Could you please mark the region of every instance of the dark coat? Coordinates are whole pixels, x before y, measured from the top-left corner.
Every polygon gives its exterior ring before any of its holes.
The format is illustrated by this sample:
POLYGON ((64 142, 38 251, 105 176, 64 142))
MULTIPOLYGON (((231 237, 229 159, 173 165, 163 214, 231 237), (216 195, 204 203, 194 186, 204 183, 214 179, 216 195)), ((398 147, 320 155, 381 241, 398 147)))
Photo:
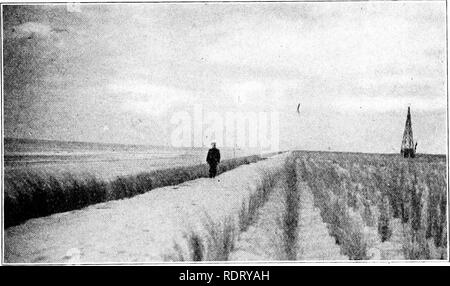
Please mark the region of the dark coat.
POLYGON ((220 164, 220 153, 219 149, 215 148, 211 148, 208 152, 206 160, 209 165, 211 165, 216 166, 219 162, 220 164))

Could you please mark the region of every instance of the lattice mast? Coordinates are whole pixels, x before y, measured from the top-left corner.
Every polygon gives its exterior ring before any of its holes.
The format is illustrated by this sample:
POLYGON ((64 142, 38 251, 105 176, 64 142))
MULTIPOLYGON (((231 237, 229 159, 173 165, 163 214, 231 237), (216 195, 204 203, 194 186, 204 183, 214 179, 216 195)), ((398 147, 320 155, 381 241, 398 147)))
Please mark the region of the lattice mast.
POLYGON ((409 157, 414 158, 415 156, 416 147, 414 144, 412 126, 410 110, 410 107, 408 107, 407 119, 406 120, 404 133, 403 134, 403 138, 401 148, 401 154, 405 157, 409 157))

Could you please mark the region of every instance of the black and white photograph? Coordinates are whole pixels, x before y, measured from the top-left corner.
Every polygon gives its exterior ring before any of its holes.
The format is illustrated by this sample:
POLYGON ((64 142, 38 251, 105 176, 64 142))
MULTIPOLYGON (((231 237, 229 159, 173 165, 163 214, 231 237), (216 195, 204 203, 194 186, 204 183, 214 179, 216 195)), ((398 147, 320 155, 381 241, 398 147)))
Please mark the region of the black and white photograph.
MULTIPOLYGON (((2 265, 313 265, 448 264, 448 62, 447 1, 437 1, 249 1, 45 2, 6 2, 1 4, 2 72, 2 171, 2 265)), ((264 280, 270 274, 256 271, 235 279, 264 280)), ((197 277, 181 272, 179 280, 213 280, 213 276, 197 277)))

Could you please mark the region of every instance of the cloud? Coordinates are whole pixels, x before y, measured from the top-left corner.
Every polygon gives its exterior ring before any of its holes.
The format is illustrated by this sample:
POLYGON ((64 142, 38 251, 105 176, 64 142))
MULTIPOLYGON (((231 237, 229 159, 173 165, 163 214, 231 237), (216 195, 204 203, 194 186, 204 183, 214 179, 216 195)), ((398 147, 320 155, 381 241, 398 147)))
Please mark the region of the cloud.
POLYGON ((446 107, 445 86, 445 63, 443 53, 445 49, 445 25, 442 16, 446 14, 442 4, 428 6, 427 13, 435 16, 419 22, 415 21, 413 16, 420 14, 422 4, 403 6, 389 5, 394 9, 386 9, 387 3, 372 3, 361 5, 357 3, 350 3, 343 5, 337 5, 324 12, 328 17, 322 17, 313 26, 300 19, 296 20, 267 16, 267 21, 261 21, 256 18, 244 18, 239 21, 231 17, 217 27, 217 40, 201 48, 201 53, 207 61, 221 66, 241 70, 257 70, 259 77, 253 80, 236 83, 226 83, 225 88, 235 101, 252 102, 253 106, 270 105, 270 98, 275 98, 275 103, 296 105, 297 98, 320 110, 324 109, 345 112, 361 111, 380 112, 402 110, 410 104, 417 110, 437 111, 446 107), (298 79, 290 83, 284 83, 288 78, 289 73, 298 75, 298 79), (275 76, 264 78, 268 70, 279 70, 275 76), (280 84, 273 83, 275 77, 280 84))
MULTIPOLYGON (((398 6, 394 9, 386 9, 386 3, 365 4, 363 10, 358 2, 344 5, 336 5, 333 11, 326 11, 329 17, 323 18, 315 25, 309 25, 300 20, 295 21, 267 16, 268 20, 264 22, 250 18, 239 21, 231 17, 218 28, 218 39, 203 47, 201 53, 207 61, 227 66, 236 66, 249 69, 254 68, 264 71, 270 68, 284 69, 325 77, 350 74, 359 78, 373 77, 376 70, 394 67, 404 67, 403 73, 418 66, 426 70, 430 65, 429 55, 430 50, 445 51, 445 28, 440 21, 423 21, 417 24, 410 16, 415 14, 420 7, 408 9, 398 6)), ((435 14, 442 16, 444 9, 431 9, 435 14)), ((435 8, 443 8, 437 4, 435 8)))
POLYGON ((257 99, 263 96, 265 92, 265 86, 262 82, 256 81, 249 81, 241 83, 231 83, 224 87, 227 93, 234 99, 234 103, 238 106, 257 103, 257 99))
MULTIPOLYGON (((10 13, 11 20, 5 23, 5 45, 13 56, 5 58, 8 67, 21 67, 8 70, 5 103, 8 122, 18 122, 7 126, 7 130, 22 129, 21 122, 31 122, 36 134, 62 134, 67 127, 49 128, 55 120, 62 126, 72 126, 71 118, 78 117, 80 126, 100 126, 93 131, 82 130, 93 140, 104 140, 97 132, 106 125, 110 128, 113 141, 133 141, 135 130, 122 118, 132 118, 150 123, 147 128, 159 136, 170 111, 197 103, 212 111, 232 110, 247 111, 279 110, 282 116, 306 121, 302 126, 297 120, 284 120, 280 123, 295 145, 302 137, 314 138, 310 143, 315 149, 328 148, 325 134, 345 133, 349 124, 386 111, 404 111, 409 103, 414 110, 430 110, 423 125, 433 125, 430 119, 446 107, 445 46, 445 3, 352 2, 348 3, 291 3, 184 5, 83 5, 82 13, 70 13, 37 9, 34 16, 20 19, 23 24, 18 25, 16 13, 10 13), (58 116, 39 107, 45 104, 48 110, 59 110, 65 105, 67 116, 58 116), (329 126, 337 118, 351 118, 345 124, 329 126), (296 114, 297 103, 301 103, 301 115, 296 114), (77 116, 81 112, 102 116, 77 116), (16 61, 25 58, 19 66, 16 61), (37 39, 29 42, 26 37, 37 39)), ((375 129, 385 133, 386 124, 378 124, 375 129)), ((439 133, 446 127, 438 125, 439 133)))
POLYGON ((162 86, 144 82, 134 81, 127 81, 120 83, 109 85, 109 91, 121 97, 122 106, 120 107, 125 111, 145 115, 160 116, 167 112, 172 107, 182 104, 188 104, 193 102, 194 96, 191 92, 184 90, 171 87, 162 86))
MULTIPOLYGON (((317 74, 342 72, 349 73, 355 73, 371 71, 379 66, 396 64, 403 65, 413 62, 417 64, 427 64, 426 59, 422 59, 422 53, 428 48, 433 46, 434 42, 430 43, 421 31, 418 35, 410 36, 408 23, 402 19, 388 19, 381 18, 358 26, 350 20, 339 22, 322 29, 302 30, 300 24, 294 24, 281 20, 274 21, 268 25, 255 25, 250 22, 241 24, 239 28, 231 31, 215 43, 205 47, 201 53, 207 56, 208 61, 226 65, 233 65, 259 68, 280 67, 317 74), (397 28, 387 28, 385 22, 397 28)), ((431 35, 435 31, 428 31, 431 35)))
POLYGON ((233 107, 244 110, 262 111, 273 110, 278 110, 285 105, 290 89, 296 89, 298 84, 296 81, 288 80, 269 79, 264 81, 258 80, 251 80, 238 82, 226 81, 222 84, 222 90, 227 99, 232 99, 233 107))
POLYGON ((333 98, 323 101, 323 105, 331 109, 346 113, 359 112, 363 113, 370 112, 379 112, 402 111, 408 106, 417 111, 423 111, 432 112, 446 109, 446 97, 431 97, 429 98, 417 96, 397 96, 385 97, 381 96, 373 97, 353 97, 343 96, 338 98, 333 98))
POLYGON ((34 35, 43 38, 49 37, 53 30, 52 30, 51 26, 50 26, 46 24, 35 22, 27 22, 20 25, 14 26, 11 31, 12 31, 12 37, 15 38, 21 38, 30 37, 34 35))

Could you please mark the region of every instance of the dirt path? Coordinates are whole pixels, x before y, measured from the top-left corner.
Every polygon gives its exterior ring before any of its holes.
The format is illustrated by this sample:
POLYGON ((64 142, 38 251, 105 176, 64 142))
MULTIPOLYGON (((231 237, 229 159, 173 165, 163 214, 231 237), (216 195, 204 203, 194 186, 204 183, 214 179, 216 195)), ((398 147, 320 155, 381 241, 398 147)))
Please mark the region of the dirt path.
POLYGON ((300 199, 300 215, 299 230, 298 245, 299 249, 298 254, 298 260, 318 261, 329 260, 348 260, 348 257, 340 253, 340 247, 335 243, 335 239, 329 235, 326 224, 322 220, 319 209, 313 206, 313 196, 309 188, 306 183, 300 181, 299 190, 301 192, 300 199))
POLYGON ((221 222, 231 215, 237 218, 243 201, 256 191, 257 187, 262 181, 261 168, 268 170, 282 168, 286 155, 281 155, 253 164, 245 165, 224 173, 213 179, 204 178, 191 181, 175 186, 160 188, 132 198, 114 201, 93 205, 83 209, 29 220, 23 224, 5 229, 4 243, 5 247, 4 258, 6 263, 86 263, 143 262, 166 261, 179 254, 174 248, 175 242, 184 247, 181 251, 187 251, 185 232, 203 228, 207 217, 213 222, 221 222))
POLYGON ((230 256, 230 261, 267 261, 284 260, 283 243, 282 239, 283 235, 282 223, 281 222, 284 211, 284 201, 283 186, 284 188, 283 180, 280 180, 272 191, 268 200, 260 210, 258 210, 256 222, 248 228, 248 230, 240 234, 234 250, 230 256))

